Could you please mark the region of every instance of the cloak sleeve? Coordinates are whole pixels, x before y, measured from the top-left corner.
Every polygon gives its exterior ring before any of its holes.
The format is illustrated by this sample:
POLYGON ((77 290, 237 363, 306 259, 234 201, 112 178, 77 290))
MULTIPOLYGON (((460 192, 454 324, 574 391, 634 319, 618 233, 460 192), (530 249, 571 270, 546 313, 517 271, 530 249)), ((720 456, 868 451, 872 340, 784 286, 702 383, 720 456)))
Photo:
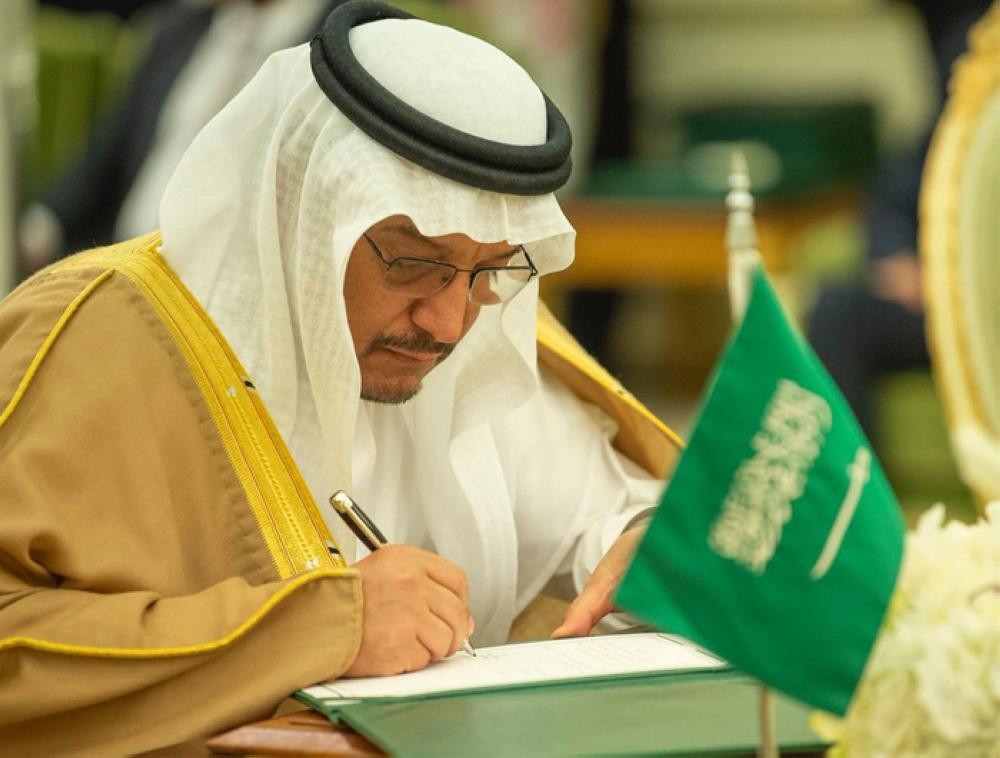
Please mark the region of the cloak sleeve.
POLYGON ((329 558, 305 506, 288 493, 264 499, 279 500, 286 520, 276 525, 271 511, 255 506, 247 460, 281 473, 291 459, 242 448, 204 400, 211 387, 193 373, 176 337, 137 282, 112 269, 72 268, 37 275, 0 305, 0 745, 12 754, 129 754, 198 738, 265 715, 293 689, 341 674, 355 657, 361 638, 361 594, 358 573, 329 558), (296 565, 281 548, 294 536, 300 545, 320 545, 324 557, 296 565))

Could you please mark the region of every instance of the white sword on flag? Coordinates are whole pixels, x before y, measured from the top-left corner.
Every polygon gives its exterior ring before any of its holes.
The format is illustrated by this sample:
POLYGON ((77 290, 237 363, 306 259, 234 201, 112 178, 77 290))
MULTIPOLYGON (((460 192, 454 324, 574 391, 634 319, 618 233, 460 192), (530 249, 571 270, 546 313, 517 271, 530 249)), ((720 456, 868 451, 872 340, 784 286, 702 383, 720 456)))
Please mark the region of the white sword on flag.
MULTIPOLYGON (((750 190, 749 171, 745 155, 737 149, 732 155, 728 181, 729 191, 726 197, 726 204, 728 212, 726 238, 728 253, 728 283, 732 318, 735 329, 741 323, 746 311, 751 293, 754 273, 760 262, 754 218, 754 200, 750 190)), ((761 684, 758 689, 759 728, 760 732, 757 754, 759 758, 777 758, 773 700, 767 687, 761 684)))

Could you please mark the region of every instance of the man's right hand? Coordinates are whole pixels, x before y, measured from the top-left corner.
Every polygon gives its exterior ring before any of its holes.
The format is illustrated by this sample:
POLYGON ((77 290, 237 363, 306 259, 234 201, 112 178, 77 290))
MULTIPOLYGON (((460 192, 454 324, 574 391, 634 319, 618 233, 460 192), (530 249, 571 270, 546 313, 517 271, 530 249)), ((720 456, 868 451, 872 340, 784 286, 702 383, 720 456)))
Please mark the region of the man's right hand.
POLYGON ((343 676, 352 677, 391 675, 420 669, 455 652, 474 628, 469 610, 467 577, 462 569, 441 556, 407 545, 390 545, 376 551, 354 565, 361 573, 364 609, 362 643, 357 657, 343 676))

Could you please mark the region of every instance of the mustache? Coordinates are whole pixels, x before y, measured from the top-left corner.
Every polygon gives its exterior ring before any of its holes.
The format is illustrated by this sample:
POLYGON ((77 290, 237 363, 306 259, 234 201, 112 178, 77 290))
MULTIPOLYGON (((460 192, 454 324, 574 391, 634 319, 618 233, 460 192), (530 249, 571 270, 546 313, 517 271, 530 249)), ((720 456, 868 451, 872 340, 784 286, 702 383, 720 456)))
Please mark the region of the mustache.
POLYGON ((411 335, 380 334, 374 338, 368 349, 369 353, 381 348, 396 348, 417 353, 436 353, 440 355, 438 362, 444 360, 454 349, 457 344, 438 342, 425 332, 418 332, 411 335))

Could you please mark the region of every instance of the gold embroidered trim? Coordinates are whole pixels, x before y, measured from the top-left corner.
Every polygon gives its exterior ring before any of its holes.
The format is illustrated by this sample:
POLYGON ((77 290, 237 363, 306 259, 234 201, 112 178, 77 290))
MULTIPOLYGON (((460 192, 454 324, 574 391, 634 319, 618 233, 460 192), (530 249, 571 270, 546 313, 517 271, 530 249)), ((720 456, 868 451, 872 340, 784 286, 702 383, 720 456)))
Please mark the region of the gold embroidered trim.
POLYGON ((209 410, 233 468, 243 488, 280 578, 287 578, 308 570, 329 566, 344 567, 343 559, 330 555, 326 543, 336 546, 293 460, 256 391, 243 383, 247 374, 215 325, 159 254, 160 236, 154 233, 118 246, 102 248, 71 258, 59 265, 59 270, 74 270, 97 267, 109 268, 125 276, 144 295, 170 333, 189 366, 209 410))
POLYGON ((660 431, 673 443, 679 447, 683 447, 684 443, 682 438, 649 410, 602 366, 580 347, 564 328, 547 310, 539 313, 536 336, 539 343, 578 369, 628 405, 647 420, 660 431))
POLYGON ((42 652, 103 658, 119 658, 142 659, 197 655, 225 648, 243 636, 256 625, 277 605, 303 586, 325 578, 342 577, 355 571, 351 569, 324 569, 297 576, 267 599, 252 615, 223 637, 204 643, 172 647, 152 648, 116 648, 57 643, 30 637, 18 636, 0 640, 0 651, 16 648, 28 648, 42 652))
POLYGON ((539 302, 536 334, 539 350, 539 362, 545 364, 585 401, 598 405, 619 423, 619 432, 613 442, 616 448, 655 476, 662 478, 668 475, 676 459, 677 452, 685 447, 681 437, 658 418, 580 346, 572 336, 552 315, 543 303, 539 302), (553 362, 549 356, 553 356, 575 372, 575 376, 568 375, 566 369, 553 362), (597 393, 593 392, 594 387, 601 390, 597 393))

